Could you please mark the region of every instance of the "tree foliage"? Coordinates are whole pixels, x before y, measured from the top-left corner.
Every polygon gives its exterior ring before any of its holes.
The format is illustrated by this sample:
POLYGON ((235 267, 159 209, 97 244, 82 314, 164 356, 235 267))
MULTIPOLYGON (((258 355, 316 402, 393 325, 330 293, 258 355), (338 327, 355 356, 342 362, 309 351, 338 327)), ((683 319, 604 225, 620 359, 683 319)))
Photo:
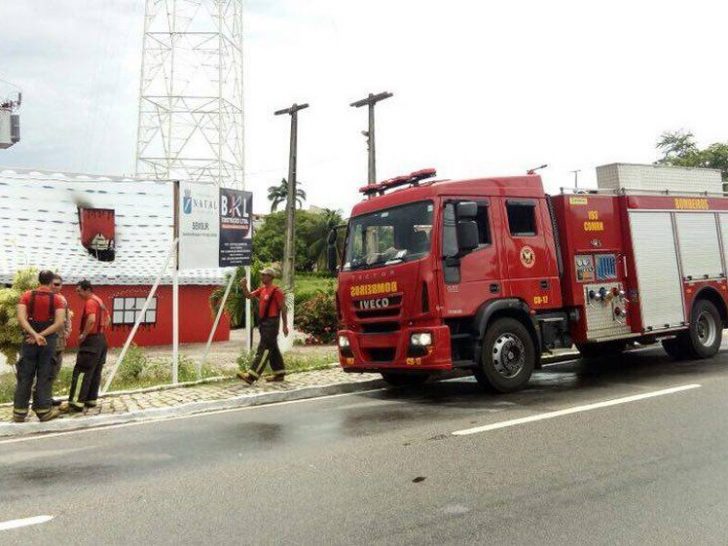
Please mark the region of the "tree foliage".
POLYGON ((22 334, 20 326, 17 320, 17 304, 23 292, 37 287, 37 270, 30 268, 16 272, 13 283, 10 288, 0 288, 0 351, 6 358, 8 364, 14 365, 17 359, 22 341, 22 334))
POLYGON ((665 165, 691 167, 696 167, 720 169, 723 182, 728 182, 728 143, 714 143, 703 149, 699 148, 692 132, 681 130, 668 132, 662 134, 656 146, 664 156, 655 163, 665 165))
MULTIPOLYGON (((308 250, 309 257, 320 272, 326 270, 328 239, 330 231, 344 222, 339 211, 330 209, 323 209, 318 215, 309 236, 309 240, 306 241, 308 250)), ((340 243, 343 242, 344 232, 339 232, 340 243)))
MULTIPOLYGON (((338 211, 324 209, 324 212, 297 211, 295 222, 295 251, 296 271, 311 271, 315 268, 325 269, 326 247, 328 233, 332 227, 343 222, 338 211)), ((285 244, 286 224, 286 215, 284 211, 268 214, 259 229, 255 231, 253 243, 256 258, 263 262, 277 262, 282 261, 285 244)))
MULTIPOLYGON (((288 198, 288 182, 284 177, 277 186, 270 186, 268 189, 268 199, 271 203, 271 212, 276 212, 279 205, 286 203, 288 198)), ((303 203, 306 199, 306 192, 300 187, 303 182, 297 181, 296 184, 296 200, 298 208, 303 208, 303 203)))

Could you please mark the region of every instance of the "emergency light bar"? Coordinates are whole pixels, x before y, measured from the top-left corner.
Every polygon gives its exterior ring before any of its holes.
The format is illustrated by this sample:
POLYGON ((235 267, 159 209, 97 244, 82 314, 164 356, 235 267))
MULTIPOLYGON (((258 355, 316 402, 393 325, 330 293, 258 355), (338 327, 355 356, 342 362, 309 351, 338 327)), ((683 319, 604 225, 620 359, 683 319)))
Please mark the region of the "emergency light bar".
POLYGON ((374 194, 383 195, 385 191, 398 187, 406 185, 415 186, 419 185, 420 181, 436 176, 437 173, 435 168, 430 168, 413 172, 409 174, 389 179, 376 184, 367 185, 360 188, 359 192, 370 197, 374 194))

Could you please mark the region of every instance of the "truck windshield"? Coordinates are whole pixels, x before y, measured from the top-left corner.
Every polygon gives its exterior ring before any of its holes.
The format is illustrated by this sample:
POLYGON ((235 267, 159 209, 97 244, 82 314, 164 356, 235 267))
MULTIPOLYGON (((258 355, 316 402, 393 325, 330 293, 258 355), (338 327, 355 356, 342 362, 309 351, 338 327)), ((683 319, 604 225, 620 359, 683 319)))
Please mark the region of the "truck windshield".
POLYGON ((383 210, 377 212, 355 217, 350 220, 344 267, 344 271, 370 268, 418 259, 427 255, 430 250, 433 212, 434 207, 431 201, 423 201, 383 210))

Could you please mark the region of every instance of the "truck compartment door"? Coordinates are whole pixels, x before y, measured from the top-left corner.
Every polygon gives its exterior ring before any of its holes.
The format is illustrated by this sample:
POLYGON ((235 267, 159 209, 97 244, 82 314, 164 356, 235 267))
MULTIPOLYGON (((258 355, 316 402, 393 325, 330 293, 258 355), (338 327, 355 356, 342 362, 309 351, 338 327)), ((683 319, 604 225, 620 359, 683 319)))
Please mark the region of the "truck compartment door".
POLYGON ((684 312, 682 282, 680 276, 674 230, 671 213, 667 212, 637 211, 631 210, 629 216, 634 256, 637 273, 639 301, 643 330, 655 330, 681 326, 685 321, 684 312))
POLYGON ((698 212, 675 213, 680 250, 683 277, 687 280, 712 279, 723 277, 723 267, 721 258, 715 214, 698 212))

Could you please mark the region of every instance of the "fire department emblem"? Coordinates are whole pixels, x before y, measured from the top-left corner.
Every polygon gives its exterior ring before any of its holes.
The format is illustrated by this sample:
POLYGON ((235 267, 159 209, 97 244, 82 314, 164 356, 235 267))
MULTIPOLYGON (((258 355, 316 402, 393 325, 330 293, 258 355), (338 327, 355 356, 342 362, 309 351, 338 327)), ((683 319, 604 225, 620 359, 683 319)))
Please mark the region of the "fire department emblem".
POLYGON ((534 266, 536 259, 535 254, 533 250, 530 246, 523 246, 520 252, 520 259, 524 267, 530 268, 534 266))

